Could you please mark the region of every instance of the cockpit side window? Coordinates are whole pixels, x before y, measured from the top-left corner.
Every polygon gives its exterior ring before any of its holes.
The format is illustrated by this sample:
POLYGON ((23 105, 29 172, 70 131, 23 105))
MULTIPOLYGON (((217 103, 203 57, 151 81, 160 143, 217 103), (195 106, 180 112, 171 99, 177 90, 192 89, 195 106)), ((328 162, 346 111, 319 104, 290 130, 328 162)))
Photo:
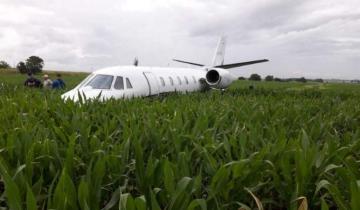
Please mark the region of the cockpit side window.
POLYGON ((76 89, 81 87, 88 83, 88 82, 94 75, 95 74, 91 74, 89 75, 77 86, 74 88, 76 89))
POLYGON ((94 89, 110 89, 112 82, 114 77, 110 75, 103 75, 99 74, 97 75, 91 79, 92 80, 85 85, 88 86, 89 86, 93 88, 94 89))
POLYGON ((124 84, 123 77, 119 76, 116 78, 116 80, 114 86, 115 89, 119 90, 123 90, 124 88, 124 84))
POLYGON ((133 88, 131 83, 129 79, 130 78, 126 78, 126 83, 127 89, 132 89, 133 88))

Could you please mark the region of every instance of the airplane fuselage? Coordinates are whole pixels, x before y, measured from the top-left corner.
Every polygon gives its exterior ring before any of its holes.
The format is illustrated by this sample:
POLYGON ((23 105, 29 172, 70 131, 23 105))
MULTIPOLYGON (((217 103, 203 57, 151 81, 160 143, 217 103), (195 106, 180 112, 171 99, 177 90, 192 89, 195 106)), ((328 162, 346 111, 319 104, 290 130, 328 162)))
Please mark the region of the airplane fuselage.
POLYGON ((101 69, 92 73, 76 87, 72 90, 62 95, 62 99, 71 99, 77 101, 80 94, 88 99, 97 98, 104 100, 112 98, 127 98, 153 96, 171 92, 189 92, 205 90, 210 88, 221 89, 226 89, 236 78, 228 69, 265 62, 267 62, 267 59, 236 63, 224 64, 225 41, 225 37, 221 37, 219 41, 218 46, 213 59, 212 66, 207 66, 202 64, 186 61, 174 59, 174 61, 196 66, 198 68, 151 67, 139 67, 137 59, 133 66, 118 66, 101 69))
MULTIPOLYGON (((82 82, 78 86, 61 96, 65 99, 68 98, 77 101, 79 93, 87 98, 95 98, 99 96, 104 100, 112 98, 126 98, 152 96, 172 92, 191 92, 204 90, 205 86, 209 87, 219 85, 220 81, 213 84, 209 84, 206 82, 209 69, 205 68, 181 68, 159 67, 120 66, 112 67, 101 69, 92 73, 82 82)), ((217 71, 228 73, 226 77, 222 78, 222 84, 221 88, 225 88, 231 84, 237 78, 224 69, 217 69, 217 71)), ((216 70, 213 68, 210 70, 216 70)))

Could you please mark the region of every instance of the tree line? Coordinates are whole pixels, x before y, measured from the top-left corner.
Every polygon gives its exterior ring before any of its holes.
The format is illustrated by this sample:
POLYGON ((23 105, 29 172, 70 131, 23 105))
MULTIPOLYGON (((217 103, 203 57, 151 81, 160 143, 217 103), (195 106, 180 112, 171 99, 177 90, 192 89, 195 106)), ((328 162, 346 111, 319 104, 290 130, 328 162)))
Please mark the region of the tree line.
MULTIPOLYGON (((41 73, 43 69, 44 65, 44 60, 38 56, 31 56, 24 61, 20 61, 16 66, 16 68, 20 73, 25 74, 32 74, 41 73)), ((0 61, 0 69, 8 69, 12 67, 5 61, 0 61)))
MULTIPOLYGON (((321 83, 324 82, 323 79, 319 78, 320 79, 306 79, 305 77, 295 78, 286 78, 284 79, 275 77, 272 75, 267 75, 264 79, 264 81, 269 81, 286 82, 292 82, 290 81, 302 82, 304 83, 308 81, 321 82, 321 83)), ((261 81, 263 80, 261 76, 258 74, 251 74, 248 80, 255 81, 261 81)), ((242 77, 237 78, 240 80, 245 80, 248 78, 242 77)))
MULTIPOLYGON (((21 61, 16 65, 16 69, 21 73, 23 74, 30 73, 32 74, 41 73, 44 65, 44 60, 41 58, 37 56, 30 56, 30 57, 25 60, 26 61, 21 61)), ((267 75, 264 79, 264 81, 269 81, 288 82, 293 81, 302 82, 304 83, 308 81, 320 82, 324 82, 323 79, 312 79, 314 80, 307 79, 303 77, 297 78, 289 78, 283 79, 275 77, 272 75, 267 75)), ((248 80, 255 81, 262 81, 262 79, 260 75, 255 73, 251 74, 248 80)), ((11 67, 8 63, 4 61, 0 61, 0 69, 4 69, 11 68, 11 67)), ((237 79, 242 80, 246 80, 246 78, 244 77, 240 77, 237 79)))

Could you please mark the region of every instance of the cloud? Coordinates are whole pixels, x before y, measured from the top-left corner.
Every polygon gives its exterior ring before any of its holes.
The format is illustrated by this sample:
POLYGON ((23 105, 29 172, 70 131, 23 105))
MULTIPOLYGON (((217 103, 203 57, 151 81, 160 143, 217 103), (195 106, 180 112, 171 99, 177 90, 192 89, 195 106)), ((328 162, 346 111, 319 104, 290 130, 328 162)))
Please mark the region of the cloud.
POLYGON ((66 0, 60 1, 38 0, 4 0, 0 6, 0 58, 14 64, 34 54, 44 57, 46 69, 90 70, 113 65, 131 64, 135 56, 140 57, 140 65, 176 66, 181 64, 170 63, 172 57, 176 57, 206 64, 210 63, 218 37, 222 34, 228 35, 228 46, 225 62, 233 62, 265 58, 270 58, 272 62, 236 69, 237 74, 246 76, 255 72, 265 75, 269 74, 286 77, 296 76, 315 77, 323 77, 360 78, 360 71, 358 73, 360 21, 360 2, 356 0, 339 1, 335 0, 304 0, 300 1, 288 0, 256 0, 252 1, 238 0, 225 0, 221 1, 211 0, 127 0, 119 1, 113 0, 91 1, 78 0, 74 1, 66 0))

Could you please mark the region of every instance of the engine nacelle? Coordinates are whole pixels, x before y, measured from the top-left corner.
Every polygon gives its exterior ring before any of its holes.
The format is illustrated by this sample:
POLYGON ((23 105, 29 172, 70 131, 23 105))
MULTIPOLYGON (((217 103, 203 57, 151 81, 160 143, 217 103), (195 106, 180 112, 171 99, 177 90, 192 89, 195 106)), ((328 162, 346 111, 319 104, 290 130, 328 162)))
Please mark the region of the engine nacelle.
POLYGON ((206 81, 209 86, 214 88, 223 89, 227 88, 232 82, 236 79, 234 75, 232 75, 229 71, 222 69, 209 69, 206 75, 206 81))

